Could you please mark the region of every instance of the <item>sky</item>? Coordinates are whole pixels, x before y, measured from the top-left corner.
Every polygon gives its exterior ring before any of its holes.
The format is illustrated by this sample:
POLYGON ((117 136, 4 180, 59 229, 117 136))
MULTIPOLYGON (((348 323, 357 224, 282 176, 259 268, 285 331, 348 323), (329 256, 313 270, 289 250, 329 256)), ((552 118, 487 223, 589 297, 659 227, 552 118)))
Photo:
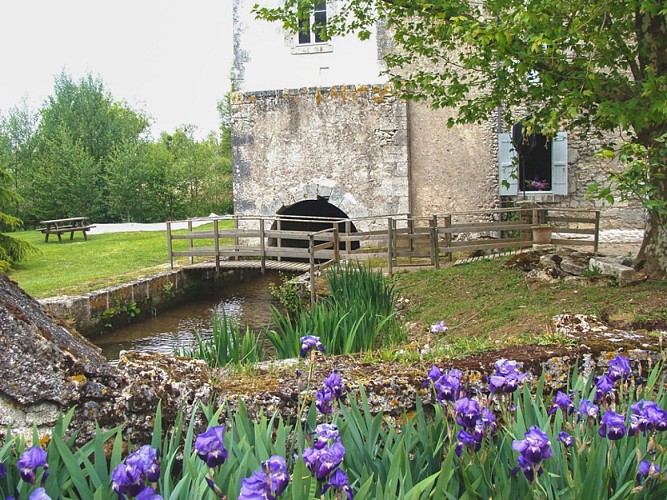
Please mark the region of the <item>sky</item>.
POLYGON ((54 80, 63 70, 76 81, 89 73, 101 79, 115 100, 125 101, 134 109, 141 110, 154 120, 150 131, 157 138, 161 131, 173 132, 180 125, 195 125, 195 137, 202 138, 220 126, 216 105, 229 89, 232 58, 231 0, 63 0, 0 0, 0 113, 5 113, 25 98, 33 111, 37 110, 53 92, 54 80))

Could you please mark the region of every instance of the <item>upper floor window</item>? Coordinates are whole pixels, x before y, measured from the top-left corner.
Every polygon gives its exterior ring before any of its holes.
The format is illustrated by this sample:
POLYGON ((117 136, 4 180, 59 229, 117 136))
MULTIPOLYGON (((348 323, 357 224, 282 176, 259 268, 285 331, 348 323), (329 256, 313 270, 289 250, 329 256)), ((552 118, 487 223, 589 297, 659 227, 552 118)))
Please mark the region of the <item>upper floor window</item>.
POLYGON ((327 1, 315 1, 313 10, 310 13, 309 17, 299 20, 298 45, 304 45, 322 43, 326 43, 322 36, 327 24, 327 1))

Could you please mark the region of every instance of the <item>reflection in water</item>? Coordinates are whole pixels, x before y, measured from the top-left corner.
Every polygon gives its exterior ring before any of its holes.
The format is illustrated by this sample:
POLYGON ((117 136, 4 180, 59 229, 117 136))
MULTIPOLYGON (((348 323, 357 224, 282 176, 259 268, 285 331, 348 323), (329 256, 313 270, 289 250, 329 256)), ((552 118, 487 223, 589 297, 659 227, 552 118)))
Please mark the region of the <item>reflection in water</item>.
POLYGON ((90 340, 103 350, 103 354, 111 361, 117 360, 121 350, 150 351, 171 354, 182 347, 190 347, 194 344, 196 330, 204 339, 212 336, 212 314, 215 309, 220 315, 224 312, 228 318, 237 321, 242 325, 248 324, 253 329, 261 329, 272 321, 269 305, 277 303, 269 291, 269 283, 280 283, 281 277, 276 273, 268 273, 264 276, 258 274, 245 274, 240 281, 227 285, 222 284, 208 296, 197 299, 167 311, 162 311, 156 316, 100 336, 90 340))

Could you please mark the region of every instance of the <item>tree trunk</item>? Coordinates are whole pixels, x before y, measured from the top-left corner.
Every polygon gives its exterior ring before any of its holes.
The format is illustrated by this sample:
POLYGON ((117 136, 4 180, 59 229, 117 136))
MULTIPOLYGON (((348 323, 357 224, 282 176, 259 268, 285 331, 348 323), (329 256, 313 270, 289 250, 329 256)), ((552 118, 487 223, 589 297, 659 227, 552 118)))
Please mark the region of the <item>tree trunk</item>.
MULTIPOLYGON (((648 212, 648 219, 641 248, 634 264, 635 269, 644 273, 651 279, 667 279, 667 225, 665 219, 656 212, 648 212)), ((663 201, 667 195, 667 177, 653 181, 659 184, 659 193, 663 201)))

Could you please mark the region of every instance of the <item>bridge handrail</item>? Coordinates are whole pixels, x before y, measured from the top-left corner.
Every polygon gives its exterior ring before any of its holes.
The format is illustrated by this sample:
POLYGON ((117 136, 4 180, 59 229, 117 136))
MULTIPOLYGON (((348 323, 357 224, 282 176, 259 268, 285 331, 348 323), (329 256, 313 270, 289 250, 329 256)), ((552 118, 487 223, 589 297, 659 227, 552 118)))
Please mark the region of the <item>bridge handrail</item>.
POLYGON ((341 257, 362 259, 387 258, 390 275, 400 259, 408 259, 409 265, 424 265, 421 260, 426 258, 429 265, 438 267, 441 255, 450 260, 455 252, 511 248, 523 248, 533 245, 530 235, 533 224, 550 223, 555 234, 553 244, 591 245, 597 254, 599 238, 600 210, 532 207, 527 208, 507 208, 438 214, 428 217, 412 217, 407 214, 355 218, 311 217, 276 214, 271 216, 249 215, 234 215, 196 218, 183 221, 167 221, 167 230, 169 262, 173 269, 174 257, 187 256, 191 265, 196 257, 215 257, 216 272, 220 270, 220 258, 235 260, 246 258, 260 259, 263 271, 266 259, 308 258, 313 273, 340 261, 341 257), (316 231, 282 230, 279 221, 331 223, 332 227, 316 231), (308 240, 308 248, 282 247, 282 240, 308 240), (171 224, 184 221, 188 227, 186 233, 174 234, 171 224), (194 222, 210 222, 214 227, 196 231, 194 222), (173 243, 179 240, 187 240, 187 250, 175 250, 173 243), (233 228, 219 227, 224 221, 233 221, 233 228), (366 223, 368 230, 356 230, 362 223, 366 223), (565 236, 587 237, 579 240, 566 239, 565 236), (354 241, 358 243, 356 251, 352 249, 354 241), (205 245, 207 239, 212 241, 211 245, 205 245))

